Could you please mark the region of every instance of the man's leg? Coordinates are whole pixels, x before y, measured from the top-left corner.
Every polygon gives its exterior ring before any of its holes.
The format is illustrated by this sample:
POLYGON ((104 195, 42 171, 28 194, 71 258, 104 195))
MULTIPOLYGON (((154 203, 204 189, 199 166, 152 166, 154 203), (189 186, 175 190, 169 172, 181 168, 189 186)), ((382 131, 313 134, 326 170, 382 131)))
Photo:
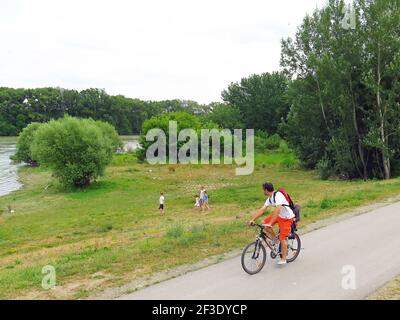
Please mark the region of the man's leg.
POLYGON ((270 223, 268 223, 272 226, 276 224, 277 222, 278 224, 278 214, 276 213, 272 213, 270 216, 270 223))
POLYGON ((265 227, 264 230, 268 237, 269 238, 272 240, 274 240, 276 236, 276 235, 273 229, 273 226, 276 222, 276 220, 273 214, 267 217, 263 220, 263 223, 269 225, 265 227))
POLYGON ((274 231, 272 226, 268 226, 264 228, 264 230, 268 237, 269 238, 272 240, 275 239, 276 235, 274 231))
POLYGON ((280 241, 281 243, 281 254, 282 258, 280 258, 284 261, 286 261, 287 255, 287 244, 286 240, 282 240, 280 241))
POLYGON ((287 255, 287 243, 286 239, 288 236, 291 230, 292 222, 293 224, 293 219, 287 220, 279 218, 278 217, 278 222, 280 230, 280 234, 281 252, 281 264, 282 262, 286 263, 287 255))

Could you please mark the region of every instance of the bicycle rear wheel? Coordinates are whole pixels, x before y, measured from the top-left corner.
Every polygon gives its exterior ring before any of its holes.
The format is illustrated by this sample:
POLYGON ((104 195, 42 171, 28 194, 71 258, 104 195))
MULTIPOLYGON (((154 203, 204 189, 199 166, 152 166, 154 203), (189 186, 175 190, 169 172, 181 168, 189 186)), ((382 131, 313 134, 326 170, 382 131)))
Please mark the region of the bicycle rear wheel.
MULTIPOLYGON (((294 239, 287 239, 287 244, 288 248, 287 255, 287 260, 286 258, 287 264, 296 260, 300 252, 301 248, 301 242, 300 237, 296 234, 298 233, 294 233, 294 239)), ((281 248, 281 247, 279 244, 279 252, 281 248)))
POLYGON ((261 271, 265 264, 266 260, 266 252, 265 248, 260 241, 256 241, 248 245, 247 245, 243 251, 241 259, 242 266, 245 272, 251 275, 256 274, 261 271))

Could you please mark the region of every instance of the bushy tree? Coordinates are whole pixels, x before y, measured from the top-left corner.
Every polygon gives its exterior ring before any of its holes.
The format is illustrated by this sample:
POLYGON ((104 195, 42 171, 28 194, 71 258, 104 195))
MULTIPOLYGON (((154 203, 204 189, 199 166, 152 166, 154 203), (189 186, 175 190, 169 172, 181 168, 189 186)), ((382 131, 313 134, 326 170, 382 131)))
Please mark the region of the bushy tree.
POLYGON ((90 119, 80 119, 67 116, 58 120, 53 120, 45 124, 41 125, 37 131, 31 148, 32 152, 32 156, 42 164, 50 168, 63 185, 72 185, 80 187, 88 186, 92 180, 102 175, 107 165, 111 162, 114 152, 120 147, 121 143, 118 138, 117 132, 113 129, 111 125, 90 119))
POLYGON ((258 130, 262 130, 270 134, 276 133, 279 125, 283 118, 287 115, 289 108, 286 97, 286 93, 288 84, 288 78, 282 73, 275 72, 273 73, 256 74, 247 78, 243 78, 240 82, 231 84, 227 89, 222 92, 222 97, 225 102, 231 105, 238 107, 243 118, 244 124, 247 128, 258 130))
POLYGON ((101 130, 105 139, 108 139, 107 144, 111 144, 112 147, 114 152, 118 150, 123 148, 123 143, 115 128, 110 124, 106 122, 100 121, 95 121, 95 123, 101 130))
POLYGON ((34 166, 38 164, 36 159, 33 158, 31 150, 31 146, 34 140, 35 135, 37 131, 42 124, 38 123, 30 123, 27 127, 23 129, 18 138, 17 143, 17 150, 14 159, 20 162, 23 162, 30 165, 34 166))
POLYGON ((209 105, 211 110, 207 115, 207 119, 217 124, 222 128, 227 129, 240 129, 244 128, 243 117, 238 107, 234 106, 224 103, 213 103, 209 105))
MULTIPOLYGON (((144 161, 145 159, 147 149, 155 142, 151 141, 147 141, 146 138, 147 133, 152 129, 161 129, 165 133, 166 137, 166 153, 167 159, 169 156, 169 125, 170 121, 176 121, 178 134, 181 130, 186 129, 193 129, 196 133, 200 140, 201 134, 201 129, 216 129, 220 127, 216 124, 206 118, 198 117, 193 115, 186 112, 173 112, 171 113, 166 113, 162 115, 153 117, 145 121, 143 125, 142 130, 140 137, 140 145, 141 147, 138 151, 138 156, 139 160, 144 161)), ((187 141, 181 141, 177 143, 177 148, 179 148, 187 141)))

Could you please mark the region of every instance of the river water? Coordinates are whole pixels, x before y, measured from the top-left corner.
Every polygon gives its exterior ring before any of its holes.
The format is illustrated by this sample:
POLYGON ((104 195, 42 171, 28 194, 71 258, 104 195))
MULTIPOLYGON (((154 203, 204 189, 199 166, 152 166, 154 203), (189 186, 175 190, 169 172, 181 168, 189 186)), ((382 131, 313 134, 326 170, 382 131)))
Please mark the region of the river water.
POLYGON ((21 183, 19 182, 17 172, 18 166, 12 163, 10 158, 15 152, 15 147, 16 139, 10 138, 0 138, 0 196, 5 195, 13 191, 17 190, 21 187, 21 183))
MULTIPOLYGON (((10 137, 0 137, 0 196, 6 195, 21 188, 22 184, 19 182, 18 175, 18 166, 10 160, 10 156, 14 155, 16 148, 16 138, 10 137)), ((125 151, 132 151, 138 147, 138 138, 135 136, 124 136, 121 137, 125 147, 125 151)))

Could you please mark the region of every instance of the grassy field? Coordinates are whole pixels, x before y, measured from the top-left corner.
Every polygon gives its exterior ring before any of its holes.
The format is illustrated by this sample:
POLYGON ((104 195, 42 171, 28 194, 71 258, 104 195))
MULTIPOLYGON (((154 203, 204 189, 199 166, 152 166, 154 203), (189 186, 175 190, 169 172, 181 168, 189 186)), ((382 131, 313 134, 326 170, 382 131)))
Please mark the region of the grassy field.
POLYGON ((370 296, 367 298, 370 300, 400 300, 400 275, 399 275, 383 287, 378 290, 370 296))
POLYGON ((61 189, 49 173, 39 168, 22 168, 20 172, 25 188, 10 195, 0 198, 0 298, 82 298, 109 287, 114 287, 147 275, 183 264, 198 262, 207 257, 238 248, 253 239, 255 230, 245 226, 252 213, 262 205, 264 198, 259 185, 266 180, 273 181, 278 186, 284 187, 303 207, 303 225, 319 219, 340 213, 352 208, 398 194, 400 190, 400 179, 385 181, 320 181, 313 172, 296 169, 296 162, 292 155, 271 154, 256 157, 257 164, 253 175, 236 177, 232 166, 202 166, 180 165, 153 166, 137 163, 133 155, 116 155, 105 176, 83 191, 68 191, 61 189), (203 184, 209 190, 211 211, 204 213, 194 210, 194 196, 203 184), (44 265, 53 265, 57 273, 57 289, 45 291, 41 286, 43 276, 41 270, 44 265), (166 216, 160 216, 158 210, 159 191, 166 193, 166 216))

